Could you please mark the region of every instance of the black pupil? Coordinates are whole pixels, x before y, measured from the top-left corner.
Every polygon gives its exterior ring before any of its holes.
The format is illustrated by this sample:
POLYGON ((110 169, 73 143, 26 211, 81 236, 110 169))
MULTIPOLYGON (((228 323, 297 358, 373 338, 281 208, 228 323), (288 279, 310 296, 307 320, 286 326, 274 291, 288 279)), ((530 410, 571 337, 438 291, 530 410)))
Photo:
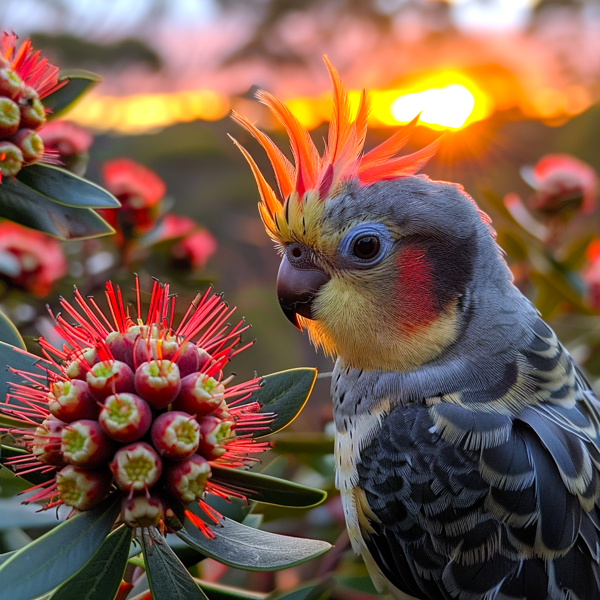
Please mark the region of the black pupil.
POLYGON ((354 254, 359 258, 364 259, 368 259, 372 258, 377 255, 379 248, 379 241, 376 237, 372 236, 366 236, 360 238, 355 242, 353 250, 354 254))

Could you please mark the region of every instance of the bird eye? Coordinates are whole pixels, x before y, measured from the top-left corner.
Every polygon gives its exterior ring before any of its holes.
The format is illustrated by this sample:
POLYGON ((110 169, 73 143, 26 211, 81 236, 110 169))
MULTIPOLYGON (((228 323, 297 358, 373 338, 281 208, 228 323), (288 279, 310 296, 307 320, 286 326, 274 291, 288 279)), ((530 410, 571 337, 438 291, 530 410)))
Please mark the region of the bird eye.
POLYGON ((378 253, 380 249, 380 243, 378 238, 372 235, 368 235, 360 237, 356 240, 352 248, 353 255, 360 259, 365 260, 374 258, 378 253))

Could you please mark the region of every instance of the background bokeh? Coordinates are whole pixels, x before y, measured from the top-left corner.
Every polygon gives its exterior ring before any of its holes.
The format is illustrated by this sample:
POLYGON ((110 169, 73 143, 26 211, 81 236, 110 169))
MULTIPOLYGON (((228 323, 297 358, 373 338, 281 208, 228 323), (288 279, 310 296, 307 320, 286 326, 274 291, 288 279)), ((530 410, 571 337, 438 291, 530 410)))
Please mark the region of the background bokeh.
MULTIPOLYGON (((424 171, 433 178, 459 182, 492 217, 518 284, 552 323, 595 383, 600 374, 600 297, 594 298, 593 252, 585 251, 599 232, 598 210, 580 210, 582 189, 566 198, 576 207, 567 215, 540 210, 531 169, 545 154, 567 153, 600 170, 600 2, 593 0, 247 0, 1 0, 0 28, 32 39, 36 48, 61 68, 90 69, 104 78, 66 117, 94 134, 86 177, 101 184, 104 161, 127 156, 156 172, 166 183, 165 211, 192 218, 215 235, 219 248, 200 272, 178 268, 157 252, 130 264, 147 281, 150 275, 166 279, 185 301, 211 281, 253 326, 247 338, 258 342, 236 360, 235 370, 242 378, 300 366, 315 366, 325 373, 332 369, 332 360, 316 353, 280 312, 273 289, 279 261, 257 215, 258 195, 248 166, 227 135, 231 134, 254 154, 265 173, 270 172, 265 156, 253 139, 227 116, 230 108, 242 113, 268 131, 283 149, 288 145, 281 131, 252 95, 258 87, 280 96, 318 141, 325 137, 330 86, 322 56, 327 55, 352 93, 365 87, 374 91, 367 150, 378 144, 422 110, 422 119, 407 149, 416 150, 447 131, 441 150, 424 171)), ((3 307, 31 338, 49 330, 40 302, 3 294, 3 307)), ((320 432, 331 417, 327 377, 319 380, 307 408, 292 427, 299 432, 320 432)), ((76 259, 84 247, 78 242, 65 244, 72 271, 42 300, 56 307, 56 297, 81 281, 76 259)), ((133 286, 121 271, 111 275, 128 290, 133 286)), ((85 247, 88 261, 95 248, 85 247)))

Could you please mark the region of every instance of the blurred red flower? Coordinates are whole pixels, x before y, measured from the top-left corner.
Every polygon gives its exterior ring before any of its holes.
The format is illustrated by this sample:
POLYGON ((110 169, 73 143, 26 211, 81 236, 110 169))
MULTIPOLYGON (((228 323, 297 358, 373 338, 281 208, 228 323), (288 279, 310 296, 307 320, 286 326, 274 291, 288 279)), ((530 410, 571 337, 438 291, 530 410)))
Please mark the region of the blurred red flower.
POLYGON ((85 173, 89 156, 88 151, 93 141, 93 136, 86 130, 69 121, 55 120, 46 124, 44 128, 38 132, 44 144, 46 154, 58 159, 63 167, 81 176, 85 173))
POLYGON ((130 159, 121 158, 105 162, 103 169, 103 175, 106 188, 120 201, 123 206, 119 209, 104 210, 100 211, 103 217, 117 230, 120 243, 128 239, 149 232, 155 223, 159 213, 159 205, 166 191, 165 183, 157 174, 144 166, 130 159))
POLYGON ((582 273, 583 279, 586 286, 586 292, 587 300, 592 309, 596 311, 600 311, 600 240, 593 240, 589 245, 586 252, 587 263, 582 273))
POLYGON ((1 222, 0 227, 0 273, 13 284, 23 288, 35 295, 41 297, 47 295, 53 283, 67 274, 67 263, 58 241, 44 234, 11 222, 1 222))
POLYGON ((209 231, 205 229, 199 229, 185 237, 171 247, 171 254, 176 263, 181 264, 186 267, 194 269, 202 269, 210 257, 217 250, 217 241, 209 231))
POLYGON ((40 130, 39 134, 43 141, 46 150, 54 151, 58 154, 59 158, 68 157, 86 152, 92 144, 93 138, 91 134, 86 130, 69 121, 55 120, 48 123, 40 130))
POLYGON ((598 184, 598 178, 594 169, 588 164, 568 154, 550 154, 541 158, 531 171, 525 173, 525 177, 528 182, 536 191, 531 200, 531 207, 549 217, 562 215, 570 218, 575 212, 580 211, 585 214, 591 213, 595 207, 598 184))

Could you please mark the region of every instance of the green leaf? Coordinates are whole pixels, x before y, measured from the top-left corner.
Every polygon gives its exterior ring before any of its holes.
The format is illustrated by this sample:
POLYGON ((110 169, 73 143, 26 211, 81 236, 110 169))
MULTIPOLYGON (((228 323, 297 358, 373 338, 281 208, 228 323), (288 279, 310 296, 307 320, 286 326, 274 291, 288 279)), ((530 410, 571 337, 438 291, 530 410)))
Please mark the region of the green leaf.
POLYGON ((16 177, 23 184, 44 196, 49 200, 68 206, 78 208, 119 208, 121 205, 115 197, 103 188, 66 170, 53 166, 37 163, 20 170, 16 177))
POLYGON ((62 115, 85 93, 103 79, 100 76, 84 70, 72 70, 60 73, 58 78, 59 82, 67 80, 68 83, 58 90, 47 96, 43 100, 44 106, 52 111, 48 118, 53 119, 62 115))
POLYGON ((108 600, 115 597, 126 569, 132 533, 130 528, 123 525, 108 536, 98 550, 79 571, 55 590, 50 597, 50 600, 71 600, 75 597, 79 600, 108 600))
POLYGON ((17 551, 15 549, 14 551, 8 552, 5 553, 0 555, 0 565, 4 564, 7 560, 11 558, 17 551))
POLYGON ((113 229, 96 213, 91 209, 66 206, 50 200, 45 196, 28 187, 17 180, 12 181, 7 178, 0 187, 0 216, 23 225, 61 239, 67 240, 91 238, 114 233, 113 229))
POLYGON ((49 600, 71 600, 75 598, 79 600, 110 600, 116 595, 126 569, 132 533, 131 529, 123 525, 108 536, 97 551, 87 563, 74 575, 57 588, 51 595, 49 600))
POLYGON ((198 584, 199 584, 209 600, 266 600, 267 594, 254 592, 217 583, 212 583, 202 580, 196 580, 198 584))
POLYGON ((330 596, 330 590, 334 584, 334 580, 329 579, 315 585, 306 586, 281 596, 277 596, 273 594, 269 595, 268 600, 324 600, 330 596))
MULTIPOLYGON (((52 364, 17 347, 0 341, 0 397, 5 398, 8 391, 8 382, 23 383, 22 377, 18 373, 8 370, 8 366, 18 371, 22 371, 43 374, 42 370, 36 366, 39 363, 43 364, 44 368, 53 369, 52 364)), ((11 404, 18 404, 17 401, 11 398, 11 404)))
POLYGON ((29 600, 51 590, 78 571, 95 553, 109 533, 120 511, 120 497, 110 503, 107 503, 100 508, 84 512, 71 518, 17 552, 0 567, 0 600, 29 600))
POLYGON ((258 530, 230 520, 223 517, 219 525, 209 524, 209 528, 216 537, 210 540, 192 523, 188 519, 184 519, 184 528, 176 533, 181 539, 200 552, 224 564, 237 568, 254 571, 273 571, 295 566, 322 554, 332 547, 328 542, 281 535, 258 530))
POLYGON ((207 600, 205 595, 162 536, 153 526, 143 530, 142 543, 147 574, 151 592, 154 600, 207 600))
POLYGON ((313 368, 297 368, 268 375, 264 377, 262 386, 251 395, 249 401, 258 402, 261 406, 260 413, 275 413, 275 418, 266 429, 256 432, 255 438, 264 437, 281 430, 290 424, 298 415, 306 403, 316 380, 317 370, 313 368))
POLYGON ((327 497, 327 493, 319 489, 305 486, 260 473, 245 471, 212 464, 212 476, 215 481, 222 482, 241 491, 247 499, 264 503, 290 507, 305 508, 315 506, 323 502, 327 497))
POLYGON ((0 341, 26 351, 25 344, 17 328, 7 316, 0 310, 0 341))

